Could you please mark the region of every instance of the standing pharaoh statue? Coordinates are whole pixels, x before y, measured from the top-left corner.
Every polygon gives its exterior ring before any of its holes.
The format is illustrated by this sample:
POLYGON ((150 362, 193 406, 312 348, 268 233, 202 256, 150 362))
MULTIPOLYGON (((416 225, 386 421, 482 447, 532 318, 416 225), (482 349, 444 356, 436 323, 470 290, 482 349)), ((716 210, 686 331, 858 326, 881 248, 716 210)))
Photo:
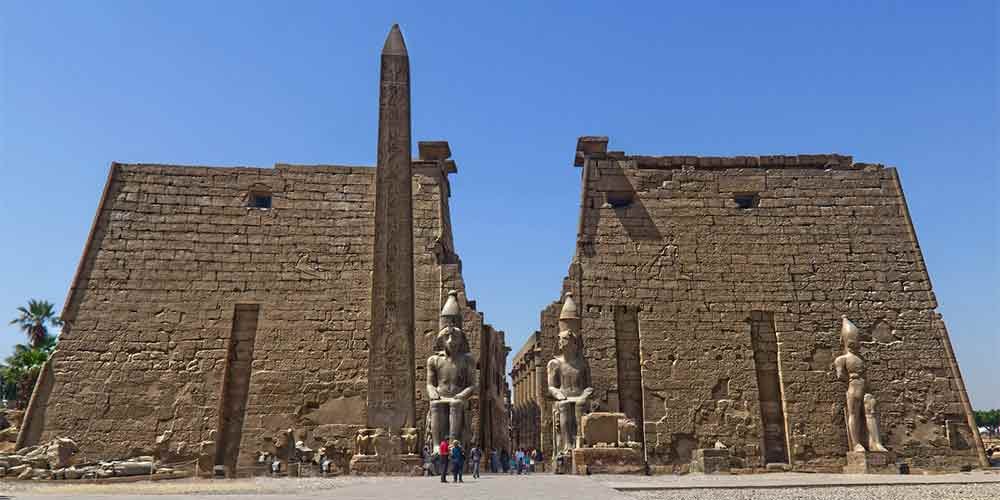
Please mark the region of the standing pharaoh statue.
POLYGON ((429 357, 426 364, 427 394, 430 401, 429 418, 432 441, 435 445, 445 439, 451 442, 455 440, 463 440, 465 436, 465 412, 468 400, 475 391, 475 361, 471 355, 467 339, 461 328, 462 317, 457 298, 457 291, 451 290, 440 315, 440 330, 435 337, 433 349, 435 353, 429 357))
POLYGON ((548 392, 554 398, 557 417, 554 421, 554 433, 556 440, 555 453, 563 453, 577 446, 578 430, 582 416, 589 411, 589 398, 593 392, 589 366, 583 355, 583 346, 581 332, 581 320, 571 293, 567 293, 559 316, 558 355, 547 363, 548 392))
POLYGON ((835 359, 834 365, 838 379, 849 381, 846 396, 846 419, 849 447, 854 452, 866 452, 864 435, 867 434, 867 451, 887 452, 881 442, 876 411, 877 401, 873 394, 869 393, 865 377, 864 361, 859 354, 860 343, 858 328, 844 315, 842 320, 841 338, 845 353, 835 359))

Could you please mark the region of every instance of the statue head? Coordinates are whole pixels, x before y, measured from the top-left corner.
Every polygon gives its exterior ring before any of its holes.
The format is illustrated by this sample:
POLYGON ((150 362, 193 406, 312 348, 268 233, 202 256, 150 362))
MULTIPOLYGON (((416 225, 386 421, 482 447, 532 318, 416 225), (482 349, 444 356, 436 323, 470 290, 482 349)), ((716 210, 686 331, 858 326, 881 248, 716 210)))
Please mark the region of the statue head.
POLYGON ((468 353, 470 352, 468 341, 464 331, 459 328, 453 327, 446 327, 439 331, 435 339, 434 346, 434 351, 439 353, 442 352, 450 356, 468 353))
POLYGON ((582 340, 579 334, 568 330, 559 331, 558 338, 558 350, 567 357, 571 358, 575 358, 581 355, 582 351, 582 340))
POLYGON ((842 316, 841 338, 845 352, 857 353, 859 349, 860 345, 859 330, 846 316, 842 316))

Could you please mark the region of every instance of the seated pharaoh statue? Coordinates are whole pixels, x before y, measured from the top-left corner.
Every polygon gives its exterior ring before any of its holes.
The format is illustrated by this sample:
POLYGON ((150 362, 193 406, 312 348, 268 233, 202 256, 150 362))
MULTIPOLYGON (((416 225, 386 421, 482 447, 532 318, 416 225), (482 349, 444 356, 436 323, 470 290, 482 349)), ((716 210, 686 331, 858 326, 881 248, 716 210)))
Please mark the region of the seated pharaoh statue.
POLYGON ((878 452, 887 452, 881 441, 876 410, 877 401, 873 394, 869 393, 865 377, 865 364, 859 353, 860 348, 859 329, 843 315, 841 335, 845 353, 835 359, 834 365, 838 379, 848 381, 846 397, 846 423, 850 452, 865 452, 866 448, 863 443, 867 442, 867 451, 878 452), (867 441, 863 438, 867 433, 867 441))
POLYGON ((462 441, 465 437, 465 412, 468 400, 475 391, 475 361, 471 355, 467 339, 461 327, 462 317, 457 298, 457 291, 451 290, 440 314, 440 329, 435 338, 433 347, 434 353, 428 358, 426 367, 427 393, 430 403, 428 419, 430 428, 430 436, 434 445, 445 439, 462 441))
POLYGON ((578 446, 578 431, 582 416, 588 412, 590 404, 589 398, 593 392, 589 366, 583 355, 583 346, 581 332, 581 320, 571 293, 567 293, 559 316, 558 355, 547 363, 548 393, 556 400, 555 405, 557 416, 552 424, 559 429, 553 433, 556 440, 555 452, 560 454, 578 446))

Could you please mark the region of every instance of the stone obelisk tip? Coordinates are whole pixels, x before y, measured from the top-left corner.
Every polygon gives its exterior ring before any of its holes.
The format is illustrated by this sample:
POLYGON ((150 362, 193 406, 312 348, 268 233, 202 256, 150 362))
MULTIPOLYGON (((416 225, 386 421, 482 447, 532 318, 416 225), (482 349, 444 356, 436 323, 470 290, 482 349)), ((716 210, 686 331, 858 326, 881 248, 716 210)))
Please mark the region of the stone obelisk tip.
POLYGON ((393 25, 386 39, 382 52, 384 54, 407 55, 407 51, 403 37, 398 24, 393 24, 393 25))

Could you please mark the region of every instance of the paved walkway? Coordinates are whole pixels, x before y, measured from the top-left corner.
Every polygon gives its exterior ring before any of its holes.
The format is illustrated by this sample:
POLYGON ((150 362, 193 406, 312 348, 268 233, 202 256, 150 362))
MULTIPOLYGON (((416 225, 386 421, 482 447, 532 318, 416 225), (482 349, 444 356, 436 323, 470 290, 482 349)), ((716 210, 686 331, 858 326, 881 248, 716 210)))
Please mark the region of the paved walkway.
POLYGON ((627 500, 628 496, 587 478, 562 476, 547 474, 534 474, 529 476, 484 475, 477 480, 468 476, 463 484, 441 484, 438 478, 366 478, 342 477, 327 479, 264 479, 226 481, 189 480, 107 485, 30 485, 12 484, 10 491, 0 488, 0 494, 19 500, 50 500, 57 498, 104 500, 142 499, 147 500, 236 500, 270 498, 313 500, 320 498, 360 500, 404 499, 409 500, 522 500, 538 499, 553 500, 627 500))
POLYGON ((619 491, 630 491, 707 488, 752 488, 756 489, 798 487, 837 487, 887 485, 968 484, 973 483, 997 483, 1000 489, 1000 471, 976 471, 975 472, 931 475, 898 475, 882 474, 854 475, 838 474, 776 473, 745 475, 714 475, 692 474, 680 476, 658 476, 648 477, 626 476, 591 476, 596 480, 619 491))
POLYGON ((409 500, 618 500, 700 498, 719 500, 731 498, 855 498, 905 499, 916 498, 939 500, 947 498, 1000 498, 1000 473, 976 471, 972 473, 923 476, 811 474, 782 473, 738 476, 709 476, 692 474, 684 476, 555 476, 547 473, 527 476, 484 475, 479 481, 468 476, 464 484, 441 484, 437 478, 369 478, 347 477, 303 479, 187 480, 99 485, 7 482, 0 483, 0 500, 5 496, 20 500, 50 500, 56 498, 95 500, 145 499, 150 500, 236 500, 268 498, 311 500, 322 498, 360 500, 402 499, 409 500))

